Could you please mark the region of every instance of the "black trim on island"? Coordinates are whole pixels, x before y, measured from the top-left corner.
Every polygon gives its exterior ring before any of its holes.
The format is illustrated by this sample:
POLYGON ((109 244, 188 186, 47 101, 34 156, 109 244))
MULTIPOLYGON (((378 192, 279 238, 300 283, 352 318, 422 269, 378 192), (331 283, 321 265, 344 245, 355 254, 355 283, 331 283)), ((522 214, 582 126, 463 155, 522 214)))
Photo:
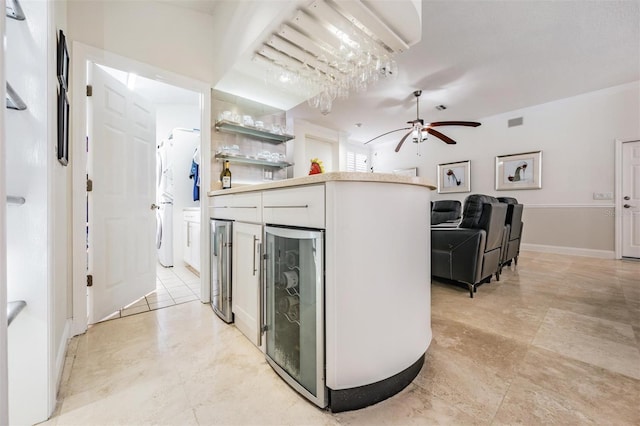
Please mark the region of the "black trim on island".
POLYGON ((424 353, 414 364, 401 372, 388 378, 375 383, 354 388, 337 390, 328 389, 329 408, 333 413, 360 409, 375 404, 388 398, 396 394, 410 384, 420 371, 424 363, 425 355, 424 353))

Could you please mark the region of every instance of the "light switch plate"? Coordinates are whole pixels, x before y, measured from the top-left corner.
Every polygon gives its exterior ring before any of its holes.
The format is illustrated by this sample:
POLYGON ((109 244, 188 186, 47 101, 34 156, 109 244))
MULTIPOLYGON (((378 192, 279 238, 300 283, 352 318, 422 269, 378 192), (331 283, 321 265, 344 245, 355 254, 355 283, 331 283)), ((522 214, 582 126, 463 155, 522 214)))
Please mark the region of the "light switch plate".
POLYGON ((605 193, 599 192, 594 192, 593 195, 593 199, 596 200, 613 200, 613 193, 611 192, 603 192, 605 193))

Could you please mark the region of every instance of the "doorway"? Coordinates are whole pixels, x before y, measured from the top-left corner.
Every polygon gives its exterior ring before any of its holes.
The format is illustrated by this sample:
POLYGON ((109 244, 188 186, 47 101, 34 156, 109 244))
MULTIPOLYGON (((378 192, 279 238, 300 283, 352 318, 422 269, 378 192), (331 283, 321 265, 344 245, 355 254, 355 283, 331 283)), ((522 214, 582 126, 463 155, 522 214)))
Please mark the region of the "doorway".
MULTIPOLYGON (((91 78, 98 84, 97 74, 105 73, 102 79, 106 78, 126 92, 123 97, 140 96, 141 101, 149 104, 148 109, 155 112, 153 126, 155 134, 151 164, 144 164, 133 167, 153 171, 153 207, 156 212, 144 209, 143 213, 155 215, 155 220, 152 251, 155 262, 150 267, 153 276, 146 289, 139 278, 127 286, 138 291, 135 297, 128 296, 124 303, 108 305, 100 318, 91 318, 94 308, 111 300, 101 301, 96 290, 88 304, 90 323, 118 318, 200 299, 201 294, 198 261, 191 265, 185 264, 183 243, 188 240, 183 233, 183 212, 188 211, 190 216, 200 211, 200 204, 197 177, 193 164, 200 164, 200 159, 196 158, 201 144, 200 131, 201 126, 199 96, 196 92, 132 74, 122 70, 96 64, 91 78)), ((97 107, 88 112, 94 131, 101 119, 97 107)), ((93 83, 94 96, 87 101, 90 107, 100 96, 100 86, 93 83)), ((92 150, 100 141, 89 136, 87 146, 91 164, 92 150)), ((99 278, 94 274, 93 280, 96 284, 99 278)), ((88 227, 91 238, 91 219, 88 227)), ((90 265, 97 263, 95 257, 90 265)), ((89 253, 95 252, 89 246, 89 253)))
MULTIPOLYGON (((90 78, 91 67, 96 64, 108 67, 137 77, 139 82, 148 82, 171 86, 175 89, 190 91, 197 100, 196 110, 200 132, 200 144, 198 148, 202 158, 209 158, 210 150, 210 85, 145 64, 78 43, 74 43, 72 66, 75 77, 73 85, 74 93, 84 93, 90 78)), ((76 195, 73 199, 73 317, 72 335, 76 335, 85 332, 88 326, 87 285, 86 197, 76 195)), ((86 189, 86 173, 83 165, 87 163, 87 145, 84 139, 93 118, 87 114, 87 98, 83 96, 75 96, 73 100, 74 106, 72 113, 72 157, 74 162, 73 173, 73 194, 83 194, 86 189)), ((209 295, 204 284, 208 281, 208 265, 203 265, 199 280, 195 283, 191 276, 185 278, 194 289, 193 294, 199 294, 201 300, 206 301, 209 295)), ((204 195, 209 189, 209 166, 205 160, 200 167, 200 182, 206 184, 201 188, 204 195)), ((200 250, 202 258, 206 262, 205 250, 208 240, 203 237, 200 250)), ((167 134, 157 136, 168 138, 167 134)), ((154 222, 154 240, 155 238, 155 220, 154 222)), ((201 213, 206 213, 204 208, 201 213)))
POLYGON ((616 259, 631 259, 640 260, 640 140, 618 141, 616 143, 616 221, 616 259))

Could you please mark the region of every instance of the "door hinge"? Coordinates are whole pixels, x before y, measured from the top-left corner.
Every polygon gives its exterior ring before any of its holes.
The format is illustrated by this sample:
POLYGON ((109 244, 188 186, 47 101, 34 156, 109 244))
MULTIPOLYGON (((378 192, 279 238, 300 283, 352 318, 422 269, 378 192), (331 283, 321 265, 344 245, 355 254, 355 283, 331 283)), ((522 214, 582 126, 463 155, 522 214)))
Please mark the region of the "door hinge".
POLYGON ((92 180, 87 178, 86 185, 86 192, 92 192, 93 183, 92 180))
POLYGON ((86 95, 87 97, 91 97, 92 95, 92 85, 87 85, 86 88, 86 95))
POLYGON ((93 279, 92 275, 87 275, 87 287, 92 287, 93 283, 93 279))
POLYGON ((269 331, 269 327, 266 325, 264 325, 263 327, 262 325, 261 332, 265 332, 269 331))

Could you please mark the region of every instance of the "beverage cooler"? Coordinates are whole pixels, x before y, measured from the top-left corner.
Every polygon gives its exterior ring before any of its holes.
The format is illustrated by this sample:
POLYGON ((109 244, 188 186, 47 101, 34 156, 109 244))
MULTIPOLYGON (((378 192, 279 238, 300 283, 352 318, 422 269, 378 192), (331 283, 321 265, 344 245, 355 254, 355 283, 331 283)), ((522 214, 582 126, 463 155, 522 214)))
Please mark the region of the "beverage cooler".
POLYGON ((267 360, 279 375, 301 394, 320 407, 327 406, 327 392, 325 384, 324 367, 325 363, 324 354, 324 231, 265 226, 265 252, 264 311, 265 349, 267 360))
POLYGON ((210 251, 211 255, 210 263, 211 263, 210 277, 211 285, 211 304, 214 311, 221 319, 228 323, 233 322, 233 316, 231 306, 231 258, 232 236, 232 221, 218 220, 210 219, 211 245, 210 251))

